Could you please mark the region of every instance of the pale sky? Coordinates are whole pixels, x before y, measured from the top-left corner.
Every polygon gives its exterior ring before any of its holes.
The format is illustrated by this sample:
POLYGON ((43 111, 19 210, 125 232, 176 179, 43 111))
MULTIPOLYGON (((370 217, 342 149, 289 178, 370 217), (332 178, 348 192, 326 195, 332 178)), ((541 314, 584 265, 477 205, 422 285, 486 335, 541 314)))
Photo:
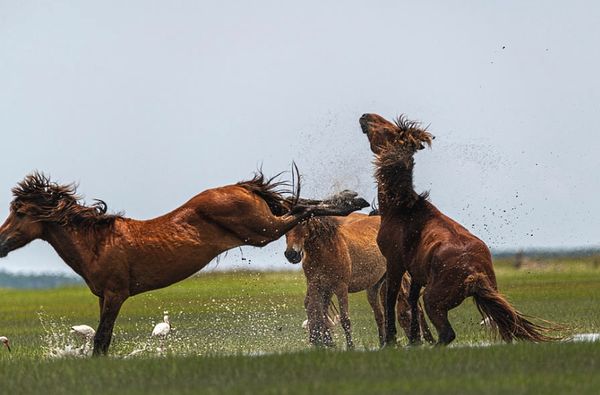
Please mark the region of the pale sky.
MULTIPOLYGON (((600 109, 600 5, 595 2, 548 2, 544 1, 462 2, 338 1, 266 2, 187 1, 19 2, 0 0, 0 217, 6 218, 13 185, 34 169, 47 172, 58 182, 77 181, 86 199, 101 198, 115 211, 124 210, 129 217, 145 219, 170 211, 204 189, 247 179, 260 164, 268 175, 289 169, 294 159, 304 176, 305 197, 321 197, 341 188, 357 189, 368 201, 375 196, 371 153, 357 122, 361 114, 374 111, 390 119, 402 113, 429 125, 436 138, 432 149, 418 152, 415 179, 417 191, 430 190, 432 203, 496 249, 597 246, 600 241, 599 119, 600 109)), ((71 272, 48 244, 38 241, 0 260, 1 270, 71 272)), ((283 256, 283 241, 262 249, 244 248, 244 256, 253 263, 242 262, 238 251, 231 254, 219 267, 290 268, 283 256)))

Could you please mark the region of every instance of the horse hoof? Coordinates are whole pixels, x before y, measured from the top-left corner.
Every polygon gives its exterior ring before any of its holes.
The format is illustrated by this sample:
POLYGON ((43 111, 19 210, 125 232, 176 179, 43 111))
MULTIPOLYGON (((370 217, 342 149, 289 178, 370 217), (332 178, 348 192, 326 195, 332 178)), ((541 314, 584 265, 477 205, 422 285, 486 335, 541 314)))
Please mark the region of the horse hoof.
POLYGON ((395 338, 393 339, 389 339, 384 342, 381 347, 381 349, 396 348, 397 344, 397 342, 395 338))

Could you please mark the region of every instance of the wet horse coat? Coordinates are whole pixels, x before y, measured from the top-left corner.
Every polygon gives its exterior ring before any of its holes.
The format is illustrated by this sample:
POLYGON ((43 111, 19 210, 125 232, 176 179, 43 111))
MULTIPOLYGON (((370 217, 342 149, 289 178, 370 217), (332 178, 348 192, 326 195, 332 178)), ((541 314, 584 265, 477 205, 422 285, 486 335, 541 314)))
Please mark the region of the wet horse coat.
MULTIPOLYGON (((438 344, 447 344, 454 340, 455 333, 448 319, 448 311, 461 304, 466 297, 473 297, 480 313, 493 321, 502 339, 508 342, 517 339, 539 342, 553 339, 545 334, 550 329, 534 323, 512 307, 505 297, 498 292, 490 251, 484 243, 459 224, 439 211, 424 194, 420 195, 415 192, 413 186, 414 153, 432 142, 433 136, 418 124, 401 116, 394 124, 375 114, 364 114, 360 119, 361 130, 367 135, 375 160, 378 195, 382 220, 376 243, 387 260, 386 331, 386 343, 394 343, 396 334, 394 315, 395 302, 403 274, 408 271, 412 278, 409 300, 411 311, 416 314, 421 287, 426 286, 423 297, 427 315, 439 334, 438 344)), ((418 322, 412 318, 409 340, 413 343, 419 343, 418 322)))
MULTIPOLYGON (((305 303, 308 319, 310 343, 332 345, 332 340, 326 322, 327 311, 333 294, 339 301, 340 321, 345 333, 347 346, 353 348, 348 302, 348 294, 366 290, 368 301, 373 311, 381 345, 384 338, 384 318, 380 295, 386 268, 386 263, 376 243, 376 238, 380 224, 380 217, 354 213, 346 217, 322 217, 309 219, 302 222, 286 234, 287 246, 285 256, 293 264, 301 261, 307 284, 307 292, 305 303)), ((398 295, 398 319, 408 335, 410 316, 407 299, 410 281, 408 273, 403 283, 403 290, 398 295)), ((422 311, 419 310, 424 336, 428 340, 432 340, 431 334, 424 319, 422 311)))

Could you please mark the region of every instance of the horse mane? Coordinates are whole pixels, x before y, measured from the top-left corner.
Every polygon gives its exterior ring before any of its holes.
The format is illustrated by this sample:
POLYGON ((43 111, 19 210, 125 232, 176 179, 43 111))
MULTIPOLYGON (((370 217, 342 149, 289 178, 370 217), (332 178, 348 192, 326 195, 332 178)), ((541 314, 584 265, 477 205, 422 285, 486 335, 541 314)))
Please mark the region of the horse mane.
POLYGON ((304 221, 307 230, 308 236, 305 241, 305 244, 311 244, 315 242, 324 242, 331 241, 337 234, 338 229, 341 223, 332 217, 322 216, 324 217, 313 217, 304 221))
POLYGON ((398 129, 398 137, 395 141, 405 146, 414 153, 416 151, 425 148, 425 144, 431 148, 432 140, 436 138, 427 130, 429 126, 423 127, 419 121, 409 120, 403 113, 397 118, 395 120, 395 124, 398 129))
POLYGON ((107 204, 102 200, 94 199, 95 203, 90 206, 84 204, 82 196, 77 194, 77 184, 73 183, 64 185, 60 185, 51 181, 50 177, 37 171, 28 175, 12 189, 14 199, 11 204, 11 210, 22 212, 30 216, 37 221, 52 222, 67 226, 76 226, 86 229, 94 229, 99 226, 112 226, 117 218, 122 218, 123 213, 107 214, 107 204))
POLYGON ((376 157, 374 162, 376 169, 375 175, 381 193, 380 202, 384 202, 386 206, 392 206, 398 208, 411 208, 418 202, 428 198, 428 192, 417 194, 414 190, 413 182, 414 156, 415 152, 431 145, 434 136, 428 132, 426 127, 422 127, 420 122, 409 120, 402 114, 396 119, 395 123, 398 128, 398 136, 392 141, 383 146, 380 153, 376 157))
POLYGON ((276 216, 281 216, 287 214, 295 205, 294 200, 283 195, 292 193, 296 198, 299 194, 299 178, 298 180, 297 193, 290 191, 291 184, 286 181, 277 181, 277 179, 283 173, 279 173, 270 178, 266 178, 260 169, 254 173, 253 179, 239 182, 236 185, 240 186, 262 198, 266 202, 272 213, 276 216))

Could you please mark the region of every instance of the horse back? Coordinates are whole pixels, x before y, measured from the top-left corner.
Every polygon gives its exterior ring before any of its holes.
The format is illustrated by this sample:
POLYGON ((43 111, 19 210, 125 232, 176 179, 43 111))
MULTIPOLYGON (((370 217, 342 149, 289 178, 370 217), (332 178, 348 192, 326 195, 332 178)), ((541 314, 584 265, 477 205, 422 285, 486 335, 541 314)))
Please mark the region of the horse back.
POLYGON ((490 276, 494 277, 492 265, 491 254, 486 244, 457 222, 444 214, 431 205, 433 209, 430 219, 424 225, 416 255, 409 269, 414 278, 425 284, 431 281, 433 276, 456 277, 458 272, 465 273, 471 273, 482 272, 490 276))

